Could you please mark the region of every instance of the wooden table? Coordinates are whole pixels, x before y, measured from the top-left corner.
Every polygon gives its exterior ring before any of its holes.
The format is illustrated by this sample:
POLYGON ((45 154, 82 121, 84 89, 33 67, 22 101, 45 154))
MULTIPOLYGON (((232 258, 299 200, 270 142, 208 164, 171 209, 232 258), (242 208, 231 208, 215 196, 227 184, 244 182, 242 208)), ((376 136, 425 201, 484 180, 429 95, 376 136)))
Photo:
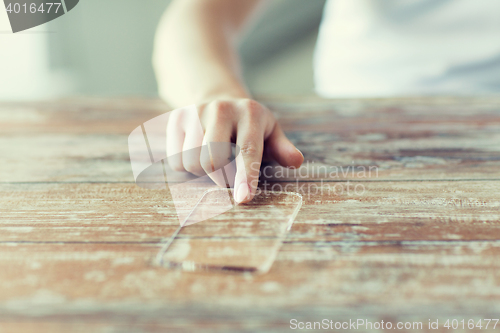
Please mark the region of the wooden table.
POLYGON ((178 224, 166 191, 141 189, 133 181, 128 155, 127 136, 137 125, 169 110, 158 100, 120 99, 77 99, 35 103, 0 103, 0 331, 107 332, 150 332, 204 329, 219 332, 290 331, 290 319, 306 322, 326 319, 342 322, 361 318, 369 321, 422 322, 425 329, 438 318, 441 327, 447 319, 500 318, 500 166, 500 97, 372 100, 324 100, 316 98, 288 98, 263 100, 275 111, 289 136, 300 148, 311 166, 377 166, 377 173, 365 178, 355 175, 291 177, 272 180, 299 192, 301 186, 363 185, 363 194, 305 193, 303 205, 270 272, 263 275, 205 272, 186 272, 151 265, 161 240, 173 232, 178 224))

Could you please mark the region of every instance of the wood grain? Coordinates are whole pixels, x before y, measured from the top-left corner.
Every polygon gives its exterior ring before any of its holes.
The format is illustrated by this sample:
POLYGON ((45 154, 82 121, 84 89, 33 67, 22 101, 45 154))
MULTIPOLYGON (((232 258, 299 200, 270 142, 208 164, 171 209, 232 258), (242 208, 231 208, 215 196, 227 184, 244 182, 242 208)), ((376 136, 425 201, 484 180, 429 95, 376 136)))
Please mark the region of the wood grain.
MULTIPOLYGON (((483 99, 450 99, 339 101, 317 100, 293 103, 266 102, 276 113, 290 137, 304 153, 306 161, 303 172, 305 179, 414 180, 500 179, 500 98, 483 99), (358 174, 371 167, 378 172, 358 174)), ((141 123, 171 109, 157 100, 83 100, 0 105, 0 152, 5 160, 0 166, 0 181, 9 182, 36 181, 96 181, 115 182, 132 181, 127 146, 127 135, 141 123)), ((293 172, 276 175, 277 170, 270 170, 268 178, 285 181, 297 178, 293 172)))
MULTIPOLYGON (((361 318, 377 321, 423 321, 452 318, 498 318, 500 295, 500 161, 500 98, 450 98, 379 100, 327 100, 302 98, 264 101, 279 114, 280 121, 310 163, 309 172, 320 166, 377 166, 377 177, 306 175, 277 177, 278 168, 262 180, 260 188, 300 193, 305 201, 269 273, 262 275, 208 272, 187 272, 155 266, 152 262, 161 244, 179 225, 168 190, 147 190, 134 185, 127 152, 127 134, 139 124, 169 109, 157 100, 125 99, 76 99, 36 103, 1 103, 0 113, 0 332, 122 332, 207 331, 220 332, 289 331, 289 319, 312 321, 326 318, 340 321, 361 318)), ((197 237, 209 239, 219 230, 207 225, 197 237)), ((252 215, 265 221, 265 209, 252 215)))
MULTIPOLYGON (((500 181, 429 182, 375 182, 359 183, 365 188, 363 193, 349 195, 328 193, 324 186, 322 195, 317 183, 271 183, 276 189, 285 187, 292 192, 303 194, 304 202, 288 238, 299 241, 348 240, 368 241, 441 240, 500 240, 500 181)), ((78 242, 157 243, 174 232, 179 223, 167 191, 143 189, 132 184, 18 184, 0 185, 0 212, 2 217, 0 242, 18 241, 31 242, 78 242)))

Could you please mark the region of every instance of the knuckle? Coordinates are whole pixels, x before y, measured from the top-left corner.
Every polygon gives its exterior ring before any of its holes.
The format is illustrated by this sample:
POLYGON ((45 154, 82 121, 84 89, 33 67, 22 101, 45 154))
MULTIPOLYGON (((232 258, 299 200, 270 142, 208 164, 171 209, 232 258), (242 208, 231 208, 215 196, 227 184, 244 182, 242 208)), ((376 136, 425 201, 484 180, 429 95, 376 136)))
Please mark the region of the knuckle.
POLYGON ((213 102, 212 101, 213 108, 215 113, 225 112, 229 107, 229 102, 221 100, 217 100, 213 102))
POLYGON ((184 168, 187 171, 194 174, 198 173, 201 171, 201 167, 199 163, 200 153, 201 152, 200 148, 194 148, 190 149, 184 149, 182 153, 182 160, 184 168))
POLYGON ((216 121, 221 120, 223 120, 231 117, 232 115, 233 110, 232 106, 230 102, 226 101, 217 100, 217 101, 212 102, 212 115, 215 119, 216 121))
POLYGON ((264 111, 264 109, 262 105, 256 101, 251 99, 248 99, 244 101, 245 107, 249 115, 255 117, 260 117, 263 115, 264 111))
POLYGON ((202 168, 206 173, 210 173, 213 172, 212 167, 212 163, 209 157, 207 156, 201 156, 200 159, 200 164, 202 168))
POLYGON ((168 158, 168 164, 172 170, 173 169, 175 171, 185 171, 184 167, 182 163, 179 159, 176 159, 168 158))
POLYGON ((248 142, 240 146, 240 151, 242 155, 246 156, 250 156, 255 157, 261 154, 261 152, 256 143, 252 142, 248 142))
POLYGON ((194 161, 190 161, 188 162, 184 162, 184 169, 188 172, 193 173, 197 173, 201 171, 201 166, 200 166, 196 163, 192 162, 194 161))

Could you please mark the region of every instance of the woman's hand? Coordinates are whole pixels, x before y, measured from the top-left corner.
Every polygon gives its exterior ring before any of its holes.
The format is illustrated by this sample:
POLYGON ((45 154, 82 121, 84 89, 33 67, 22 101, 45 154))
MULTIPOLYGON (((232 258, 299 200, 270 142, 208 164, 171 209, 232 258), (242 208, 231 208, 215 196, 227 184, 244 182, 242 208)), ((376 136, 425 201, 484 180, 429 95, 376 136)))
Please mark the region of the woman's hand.
MULTIPOLYGON (((259 170, 264 152, 283 166, 297 168, 303 163, 303 155, 286 137, 273 115, 267 108, 254 100, 246 98, 233 98, 231 99, 215 99, 210 102, 198 105, 198 116, 193 119, 174 112, 170 117, 167 130, 167 153, 169 166, 177 171, 186 171, 199 176, 205 175, 213 172, 214 162, 208 155, 203 153, 201 149, 195 149, 211 143, 229 143, 236 143, 242 158, 236 158, 236 173, 227 177, 234 177, 234 198, 239 204, 251 201, 255 194, 259 178, 259 170)), ((222 152, 222 161, 215 161, 220 167, 227 162, 229 152, 222 152)), ((210 153, 221 158, 221 151, 216 154, 210 153)), ((219 180, 212 178, 217 184, 222 185, 219 180)))
POLYGON ((234 197, 237 202, 242 203, 252 200, 256 192, 263 153, 286 167, 300 167, 304 157, 285 136, 272 114, 266 107, 251 99, 242 79, 240 61, 237 46, 239 37, 266 2, 257 0, 173 0, 164 14, 157 31, 153 61, 159 87, 159 94, 170 106, 177 108, 192 104, 197 104, 199 115, 174 111, 170 116, 167 128, 167 149, 168 163, 174 170, 187 171, 200 176, 207 174, 220 186, 227 186, 214 176, 214 171, 227 164, 231 154, 230 143, 235 143, 239 149, 239 154, 236 158, 236 170, 231 174, 227 174, 227 181, 231 184, 234 178, 234 197), (214 146, 221 148, 207 153, 203 147, 210 147, 214 143, 228 143, 214 146))

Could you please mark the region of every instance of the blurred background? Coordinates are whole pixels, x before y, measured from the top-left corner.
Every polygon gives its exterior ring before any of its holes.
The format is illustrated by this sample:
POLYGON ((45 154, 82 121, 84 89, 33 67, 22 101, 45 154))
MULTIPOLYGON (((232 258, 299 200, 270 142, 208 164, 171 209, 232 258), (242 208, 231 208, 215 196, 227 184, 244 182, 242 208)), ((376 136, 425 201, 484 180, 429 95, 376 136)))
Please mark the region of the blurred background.
MULTIPOLYGON (((124 95, 157 96, 157 89, 151 61, 154 34, 161 15, 168 5, 169 0, 150 0, 146 1, 130 0, 82 0, 74 10, 49 23, 20 33, 12 34, 6 12, 0 10, 0 101, 44 99, 78 95, 119 96, 124 95)), ((313 80, 312 57, 325 0, 269 0, 268 8, 260 20, 243 39, 241 45, 245 80, 253 93, 257 95, 302 94, 306 95, 313 94, 313 80)))

